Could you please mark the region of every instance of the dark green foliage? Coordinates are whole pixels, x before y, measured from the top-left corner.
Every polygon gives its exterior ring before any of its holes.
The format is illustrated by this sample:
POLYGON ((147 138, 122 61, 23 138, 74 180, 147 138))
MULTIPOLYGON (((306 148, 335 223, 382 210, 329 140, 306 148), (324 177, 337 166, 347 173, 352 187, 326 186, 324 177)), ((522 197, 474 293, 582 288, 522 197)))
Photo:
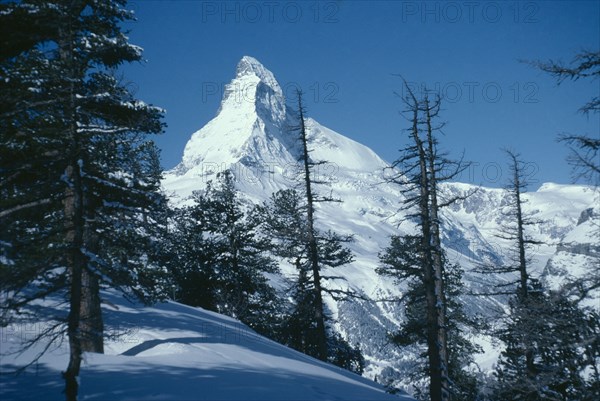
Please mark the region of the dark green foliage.
POLYGON ((267 253, 270 243, 261 233, 259 228, 262 223, 259 219, 255 208, 245 205, 241 200, 236 189, 233 175, 228 171, 219 175, 216 183, 209 183, 206 190, 194 193, 195 204, 189 208, 179 211, 175 219, 175 250, 176 256, 172 269, 177 286, 177 298, 184 303, 195 306, 199 306, 235 317, 259 332, 272 337, 277 325, 277 307, 279 303, 276 292, 269 284, 266 274, 277 272, 277 267, 267 253))
POLYGON ((328 362, 358 374, 360 375, 364 372, 365 361, 358 346, 352 346, 337 333, 331 333, 328 338, 328 362))
POLYGON ((558 292, 544 292, 540 284, 535 281, 525 301, 515 296, 510 300, 510 313, 506 318, 506 326, 497 333, 506 346, 498 363, 494 396, 496 400, 540 401, 561 400, 588 400, 597 399, 598 388, 597 363, 600 356, 598 352, 598 333, 592 322, 599 318, 595 312, 583 310, 558 292), (526 354, 529 350, 532 355, 530 367, 526 354))
POLYGON ((468 315, 464 308, 465 304, 461 296, 464 296, 464 287, 462 275, 463 271, 459 265, 445 263, 444 280, 446 287, 446 299, 448 334, 448 340, 450 389, 453 400, 478 400, 481 385, 475 372, 476 366, 473 356, 478 353, 482 353, 482 348, 469 339, 470 334, 483 332, 488 328, 481 318, 468 315))
POLYGON ((298 278, 290 285, 289 296, 290 305, 285 315, 279 340, 282 343, 308 355, 317 357, 318 351, 316 344, 317 335, 316 326, 313 319, 314 313, 314 293, 311 289, 308 277, 308 270, 306 265, 302 266, 297 266, 298 272, 298 278))
POLYGON ((76 1, 27 1, 16 4, 3 4, 2 27, 15 35, 13 45, 3 49, 0 65, 0 182, 2 221, 1 253, 4 257, 2 265, 2 289, 14 291, 7 301, 9 309, 24 304, 28 300, 65 287, 66 280, 65 237, 68 226, 64 200, 72 183, 65 171, 73 165, 81 179, 81 186, 75 189, 82 196, 86 217, 84 230, 94 235, 82 249, 90 273, 108 280, 109 284, 144 300, 155 298, 153 271, 146 268, 155 255, 159 215, 165 206, 165 200, 159 192, 161 170, 156 146, 146 138, 146 134, 157 134, 162 131, 161 110, 138 101, 115 76, 113 68, 123 63, 142 59, 139 48, 128 44, 117 24, 131 18, 130 14, 121 8, 122 1, 81 3, 76 1), (21 296, 24 288, 34 280, 40 289, 21 296), (28 26, 25 30, 16 30, 20 26, 28 26), (71 31, 63 32, 67 24, 71 31))
MULTIPOLYGON (((400 300, 404 307, 405 318, 398 330, 389 337, 394 344, 403 347, 410 347, 425 358, 427 354, 427 320, 423 271, 420 249, 421 239, 417 236, 392 236, 390 244, 380 255, 381 266, 377 270, 378 274, 391 277, 398 283, 405 283, 407 288, 400 300)), ((446 291, 447 332, 449 353, 448 375, 450 380, 450 392, 454 400, 475 400, 478 393, 478 384, 475 376, 469 369, 473 367, 473 354, 482 351, 465 336, 467 332, 481 328, 481 323, 465 313, 460 297, 462 290, 462 271, 458 265, 450 264, 444 260, 444 280, 446 291)), ((419 364, 421 369, 407 373, 415 386, 415 397, 427 401, 429 397, 425 387, 421 388, 419 383, 425 384, 429 375, 428 367, 424 358, 419 364)))
POLYGON ((166 240, 169 251, 169 258, 166 262, 173 282, 172 297, 178 301, 193 306, 197 306, 211 310, 216 310, 216 295, 214 289, 216 285, 215 273, 210 263, 214 256, 205 239, 204 227, 191 217, 191 208, 175 209, 171 219, 172 227, 166 240))
POLYGON ((67 399, 76 399, 81 351, 102 352, 103 330, 99 291, 102 285, 118 288, 127 295, 150 302, 160 295, 160 287, 155 284, 162 271, 157 262, 160 257, 159 239, 164 229, 163 213, 166 203, 159 191, 160 171, 157 147, 146 137, 163 132, 162 110, 137 100, 116 76, 116 69, 124 63, 141 60, 141 49, 129 43, 119 24, 134 18, 124 7, 125 1, 84 0, 26 0, 0 4, 0 29, 2 45, 0 52, 0 260, 0 290, 3 294, 0 305, 3 321, 34 299, 61 292, 69 304, 68 331, 71 353, 67 373, 67 399))
MULTIPOLYGON (((306 209, 305 199, 296 190, 281 190, 272 195, 272 199, 260 208, 261 220, 265 222, 265 229, 272 240, 272 251, 277 256, 285 259, 296 268, 297 277, 289 285, 288 294, 291 304, 282 325, 278 340, 287 345, 306 354, 319 358, 321 353, 318 344, 320 334, 315 319, 317 305, 315 301, 316 293, 311 264, 309 228, 306 219, 306 209)), ((323 233, 315 231, 315 239, 320 266, 333 268, 352 262, 351 251, 342 244, 352 239, 330 231, 323 233)), ((360 374, 364 367, 364 361, 359 349, 350 345, 332 330, 327 330, 327 361, 360 374)), ((344 291, 323 286, 321 289, 323 293, 328 293, 335 298, 351 295, 349 291, 344 291)), ((338 277, 322 275, 321 280, 328 281, 339 279, 338 277)), ((329 317, 325 316, 325 320, 329 322, 329 317)))

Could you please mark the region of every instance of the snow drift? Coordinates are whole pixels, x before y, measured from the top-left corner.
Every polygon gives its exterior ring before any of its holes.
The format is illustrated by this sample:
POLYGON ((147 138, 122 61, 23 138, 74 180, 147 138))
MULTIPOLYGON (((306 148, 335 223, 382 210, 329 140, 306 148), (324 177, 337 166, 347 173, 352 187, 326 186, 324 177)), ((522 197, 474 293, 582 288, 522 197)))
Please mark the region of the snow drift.
MULTIPOLYGON (((105 344, 106 354, 85 354, 80 377, 80 400, 236 400, 277 401, 376 400, 413 400, 407 396, 394 396, 387 394, 382 386, 352 373, 312 358, 260 336, 237 320, 198 308, 193 308, 173 302, 162 303, 149 307, 133 304, 114 293, 103 293, 106 331, 111 337, 105 344)), ((22 346, 23 341, 31 338, 50 323, 37 321, 14 325, 0 329, 1 340, 0 377, 0 400, 64 400, 62 371, 67 367, 69 353, 66 338, 56 344, 36 363, 28 367, 17 376, 12 372, 28 364, 47 343, 43 340, 33 348, 20 355, 11 354, 22 346)), ((37 305, 47 316, 64 315, 64 308, 49 299, 37 305)))

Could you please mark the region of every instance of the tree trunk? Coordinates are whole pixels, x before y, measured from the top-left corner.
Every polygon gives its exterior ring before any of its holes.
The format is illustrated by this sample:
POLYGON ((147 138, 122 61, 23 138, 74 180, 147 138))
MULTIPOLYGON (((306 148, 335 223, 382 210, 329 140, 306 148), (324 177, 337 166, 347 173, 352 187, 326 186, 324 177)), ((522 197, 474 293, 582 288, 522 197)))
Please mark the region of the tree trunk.
MULTIPOLYGON (((80 318, 82 349, 83 352, 103 353, 103 335, 104 329, 102 316, 99 277, 87 267, 82 272, 82 294, 80 314, 80 318)), ((85 219, 84 236, 84 246, 87 252, 98 253, 99 243, 98 236, 93 227, 90 227, 90 223, 94 220, 93 212, 93 208, 84 192, 83 199, 83 203, 85 219)))
POLYGON ((441 278, 441 253, 439 260, 436 264, 436 252, 434 236, 432 232, 437 228, 433 220, 431 204, 432 200, 432 191, 427 154, 424 144, 419 135, 419 103, 409 90, 413 100, 412 109, 413 114, 411 134, 418 153, 420 178, 419 187, 419 206, 421 225, 422 241, 421 245, 423 256, 423 280, 426 294, 427 320, 427 338, 430 384, 430 401, 444 401, 449 400, 447 369, 446 337, 444 315, 443 290, 441 278))
POLYGON ((431 122, 431 108, 428 99, 425 97, 425 104, 428 150, 427 154, 429 171, 431 239, 434 287, 437 298, 436 310, 437 308, 437 340, 439 348, 441 366, 440 367, 442 400, 450 400, 449 386, 448 365, 447 328, 446 319, 446 306, 445 291, 443 279, 443 270, 442 249, 440 235, 440 229, 439 210, 437 196, 437 179, 435 162, 436 156, 435 145, 433 139, 433 128, 431 122))
POLYGON ((79 374, 81 363, 82 348, 80 318, 82 294, 82 273, 85 268, 86 261, 81 251, 83 244, 83 205, 81 193, 81 178, 78 165, 75 163, 66 169, 65 175, 70 185, 66 191, 64 205, 66 233, 66 240, 69 248, 67 259, 67 263, 70 276, 70 309, 68 317, 68 334, 70 350, 69 364, 63 375, 65 379, 65 393, 67 401, 77 401, 78 385, 77 378, 79 374))
POLYGON ((528 281, 527 264, 525 252, 524 226, 522 208, 522 203, 520 189, 521 183, 519 177, 520 173, 516 161, 515 162, 515 169, 514 186, 516 207, 517 227, 517 236, 519 255, 520 290, 520 296, 524 302, 528 295, 528 281))
POLYGON ((81 1, 74 1, 64 15, 65 19, 59 30, 59 56, 65 67, 65 72, 68 79, 67 95, 69 100, 65 105, 64 117, 68 127, 65 133, 69 142, 69 164, 65 170, 65 180, 67 184, 64 203, 65 239, 68 248, 66 262, 70 278, 69 288, 70 304, 67 326, 67 333, 69 341, 70 353, 68 367, 63 374, 65 381, 65 395, 67 401, 76 401, 78 393, 78 383, 77 378, 80 371, 82 356, 81 322, 82 282, 83 273, 86 268, 87 258, 83 255, 85 222, 84 213, 83 187, 80 160, 80 146, 76 123, 75 82, 78 78, 75 65, 73 21, 83 9, 84 5, 81 1))
MULTIPOLYGON (((517 224, 517 238, 519 257, 519 272, 520 286, 518 296, 519 302, 522 306, 529 307, 528 302, 529 295, 528 286, 529 277, 527 270, 526 247, 524 229, 524 220, 522 208, 521 187, 523 184, 521 181, 521 172, 517 156, 510 152, 508 152, 512 159, 514 172, 513 183, 513 188, 515 200, 515 208, 517 224)), ((529 379, 534 379, 536 375, 532 345, 527 337, 524 341, 527 375, 529 379)))
POLYGON ((104 353, 103 342, 103 333, 104 329, 102 315, 99 282, 98 277, 87 269, 82 270, 82 289, 80 314, 81 346, 83 352, 104 353))
POLYGON ((307 208, 309 255, 313 277, 315 301, 314 307, 317 336, 317 342, 318 358, 323 361, 327 360, 327 340, 325 324, 324 310, 319 264, 319 259, 318 250, 314 227, 314 200, 312 192, 311 183, 309 157, 306 132, 301 96, 300 93, 298 97, 300 118, 300 131, 303 148, 304 174, 305 185, 308 210, 307 208))

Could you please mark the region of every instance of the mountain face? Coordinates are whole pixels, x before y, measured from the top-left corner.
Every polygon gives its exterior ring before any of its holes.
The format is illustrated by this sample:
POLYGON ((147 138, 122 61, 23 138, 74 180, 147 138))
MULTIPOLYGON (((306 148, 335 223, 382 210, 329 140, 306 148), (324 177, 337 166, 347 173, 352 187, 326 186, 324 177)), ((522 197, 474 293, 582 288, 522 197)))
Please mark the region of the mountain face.
MULTIPOLYGON (((354 235, 355 240, 350 246, 356 256, 353 263, 335 269, 335 274, 348 280, 333 285, 350 287, 370 300, 335 301, 327 298, 327 305, 337 322, 336 328, 352 343, 359 343, 367 361, 366 376, 402 384, 401 373, 411 369, 412 359, 388 343, 387 336, 402 318, 402 309, 397 303, 376 301, 402 295, 403 286, 376 274, 379 252, 388 245, 390 235, 411 233, 416 228, 398 212, 403 199, 399 187, 385 182, 386 169, 389 165, 368 148, 324 126, 311 118, 306 122, 313 161, 328 161, 317 173, 320 179, 329 183, 316 189, 322 194, 332 194, 344 202, 340 204, 319 203, 316 215, 318 228, 354 235)), ((163 185, 175 205, 187 204, 193 191, 204 188, 217 172, 229 169, 235 174, 238 187, 250 201, 259 202, 268 199, 273 192, 294 186, 298 182, 297 165, 299 145, 291 128, 297 124, 293 110, 287 106, 280 86, 272 73, 253 57, 244 56, 238 64, 235 78, 227 85, 217 116, 192 135, 186 146, 181 164, 165 173, 163 185)), ((466 285, 475 291, 487 289, 495 282, 506 278, 479 275, 471 271, 478 262, 506 262, 510 256, 511 245, 496 237, 503 218, 502 211, 508 203, 505 190, 480 187, 472 196, 445 209, 442 216, 443 242, 450 260, 461 264, 465 272, 466 285)), ((545 243, 534 250, 534 273, 556 277, 558 269, 549 269, 546 265, 559 266, 554 261, 558 243, 564 247, 573 242, 564 242, 576 229, 582 213, 594 205, 594 192, 591 187, 544 184, 535 192, 526 193, 526 211, 542 221, 531 234, 545 243)), ((485 312, 498 305, 498 300, 480 297, 465 300, 472 312, 485 312)), ((446 183, 440 186, 444 196, 464 195, 476 188, 472 184, 446 183)), ((490 367, 496 351, 481 338, 486 354, 477 359, 484 369, 490 367)), ((293 268, 282 264, 283 275, 294 274, 293 268)))
MULTIPOLYGON (((600 274, 598 265, 600 258, 600 194, 596 193, 594 206, 582 211, 576 225, 562 237, 556 248, 556 253, 548 260, 543 273, 551 287, 557 288, 561 285, 572 283, 576 280, 583 281, 588 288, 593 287, 593 283, 600 274)), ((600 288, 593 288, 588 294, 583 303, 588 306, 597 308, 600 304, 600 288)))

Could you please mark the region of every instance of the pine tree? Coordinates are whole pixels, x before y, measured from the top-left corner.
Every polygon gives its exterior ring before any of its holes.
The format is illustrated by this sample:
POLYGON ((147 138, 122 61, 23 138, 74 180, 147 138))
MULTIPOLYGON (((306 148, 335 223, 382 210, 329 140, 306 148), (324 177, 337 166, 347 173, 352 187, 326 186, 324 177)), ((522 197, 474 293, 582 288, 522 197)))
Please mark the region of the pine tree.
POLYGON ((211 264, 211 260, 215 259, 215 255, 208 239, 206 230, 202 223, 192 217, 192 210, 194 206, 181 208, 173 210, 169 220, 170 228, 165 245, 169 256, 165 263, 172 279, 171 298, 176 301, 192 306, 196 306, 215 311, 217 303, 215 290, 217 286, 215 272, 211 264))
MULTIPOLYGON (((539 244, 529 233, 528 228, 539 223, 524 212, 524 206, 526 202, 523 196, 528 184, 524 170, 524 164, 520 159, 520 155, 510 150, 505 150, 510 161, 509 165, 510 181, 506 189, 507 197, 502 226, 497 235, 498 237, 511 243, 511 252, 509 264, 501 265, 484 266, 483 272, 506 274, 510 275, 510 282, 499 284, 500 290, 494 294, 501 295, 508 295, 512 297, 511 302, 518 311, 529 304, 529 298, 532 282, 530 275, 530 260, 529 251, 532 246, 539 244)), ((530 335, 521 336, 519 346, 522 350, 524 358, 523 371, 527 377, 533 378, 536 374, 534 365, 535 353, 533 345, 533 340, 530 335)))
MULTIPOLYGON (((261 220, 265 222, 265 229, 272 238, 274 255, 288 261, 296 270, 297 276, 289 285, 290 306, 282 325, 279 341, 301 352, 320 358, 319 339, 320 332, 314 318, 317 314, 315 299, 315 288, 312 275, 306 201, 297 191, 289 189, 279 191, 273 194, 270 201, 265 203, 261 209, 261 220)), ((334 268, 352 262, 352 253, 343 245, 351 239, 329 231, 322 233, 315 229, 315 238, 320 267, 334 268)), ((327 361, 360 374, 364 368, 364 360, 358 348, 350 345, 330 327, 326 327, 327 361)), ((322 285, 322 292, 336 298, 354 295, 348 291, 332 288, 322 285)), ((340 278, 333 276, 321 275, 322 280, 334 280, 340 278)), ((329 320, 324 312, 324 323, 326 326, 329 320)))
POLYGON ((62 229, 61 193, 64 189, 59 179, 63 166, 58 117, 57 102, 48 96, 45 81, 59 74, 56 64, 48 62, 44 54, 39 48, 43 42, 58 37, 57 27, 44 21, 49 17, 56 17, 57 13, 44 7, 28 9, 27 5, 1 4, 0 25, 4 31, 0 63, 0 192, 0 234, 0 272, 2 291, 13 295, 2 299, 2 323, 6 324, 12 318, 13 312, 28 304, 30 300, 55 292, 65 286, 65 277, 55 271, 63 267, 63 250, 54 245, 61 241, 62 229), (10 29, 29 25, 40 27, 43 34, 36 32, 31 36, 22 34, 12 46, 10 29), (35 278, 40 278, 37 292, 28 286, 35 278))
POLYGON ((314 342, 317 349, 316 356, 322 360, 327 360, 327 336, 325 322, 325 316, 321 275, 321 267, 319 261, 319 255, 317 241, 317 234, 315 228, 315 195, 313 191, 314 180, 311 178, 312 172, 312 167, 316 166, 309 156, 308 135, 305 123, 305 110, 302 101, 302 94, 299 90, 297 94, 298 100, 299 139, 302 146, 302 151, 300 159, 303 168, 304 192, 306 199, 306 222, 307 249, 313 288, 312 302, 314 303, 314 320, 316 333, 314 342))
POLYGON ((310 147, 304 107, 302 101, 302 94, 299 90, 297 94, 298 106, 298 125, 290 130, 297 135, 300 151, 298 160, 300 164, 298 185, 302 191, 289 190, 279 192, 273 195, 272 202, 263 207, 264 218, 270 231, 277 233, 277 255, 288 259, 297 268, 298 278, 292 291, 296 310, 290 313, 290 327, 297 327, 296 332, 301 336, 287 332, 295 348, 322 360, 329 359, 327 318, 323 298, 325 293, 335 297, 351 295, 351 291, 328 288, 324 285, 326 280, 336 280, 342 277, 323 276, 322 269, 329 267, 336 267, 352 262, 352 253, 341 244, 352 239, 348 236, 344 237, 332 232, 319 232, 316 227, 315 220, 316 202, 338 201, 328 197, 321 197, 316 194, 314 186, 325 183, 315 178, 314 167, 326 164, 326 161, 313 161, 310 156, 310 147))
POLYGON ((18 31, 16 44, 3 50, 0 69, 3 75, 0 117, 2 136, 0 147, 0 190, 2 194, 0 218, 2 226, 1 251, 2 291, 6 293, 2 307, 6 319, 9 312, 27 306, 32 299, 63 292, 69 303, 67 330, 71 352, 69 365, 65 373, 67 399, 77 399, 77 380, 83 351, 102 352, 103 329, 99 290, 102 284, 117 288, 134 297, 150 300, 155 296, 154 279, 161 269, 155 264, 160 218, 165 202, 159 191, 160 170, 157 147, 145 136, 162 132, 161 110, 136 100, 114 74, 122 63, 142 60, 140 48, 129 44, 119 24, 132 18, 132 14, 124 9, 124 1, 30 1, 3 4, 0 26, 12 28, 25 25, 36 28, 18 31))
POLYGON ((439 96, 432 101, 428 92, 419 101, 405 82, 407 95, 402 98, 407 107, 406 114, 411 126, 407 131, 410 143, 402 152, 401 156, 393 163, 386 181, 398 184, 405 197, 403 209, 409 212, 406 218, 416 223, 418 234, 402 239, 398 237, 392 238, 392 245, 382 257, 384 263, 398 263, 391 271, 384 268, 381 273, 395 275, 400 281, 411 278, 408 313, 414 315, 405 328, 411 332, 403 332, 410 337, 404 340, 414 344, 420 337, 415 334, 424 329, 428 359, 427 370, 429 378, 429 396, 431 400, 449 400, 452 392, 449 375, 450 356, 448 343, 449 327, 447 292, 445 281, 446 269, 440 235, 440 209, 463 198, 443 199, 437 183, 453 178, 466 167, 461 161, 452 161, 437 150, 438 144, 434 133, 442 128, 443 124, 436 125, 441 103, 439 96), (422 317, 416 318, 417 313, 422 317))
POLYGON ((584 371, 595 365, 597 350, 591 344, 597 343, 597 336, 586 315, 593 313, 580 308, 561 291, 551 292, 545 289, 540 281, 530 274, 530 247, 539 244, 529 233, 529 227, 539 223, 524 211, 525 200, 523 196, 527 186, 523 163, 517 153, 506 151, 510 161, 511 180, 507 189, 508 195, 504 222, 499 237, 512 243, 512 259, 508 265, 487 267, 490 272, 510 274, 514 279, 502 284, 498 293, 509 295, 509 313, 500 320, 501 326, 494 333, 506 346, 498 362, 494 387, 494 398, 500 400, 510 399, 527 401, 550 400, 593 399, 594 379, 589 384, 584 378, 584 371))
POLYGON ((217 183, 209 182, 206 190, 194 192, 195 204, 186 210, 180 211, 178 227, 177 241, 182 241, 177 249, 177 265, 172 269, 178 285, 178 295, 182 302, 195 306, 201 306, 236 318, 261 333, 271 337, 278 318, 277 308, 278 298, 276 291, 269 285, 266 274, 279 271, 273 260, 267 253, 270 243, 260 230, 261 222, 254 208, 243 203, 235 186, 235 178, 231 172, 225 171, 217 176, 217 183))
MULTIPOLYGON (((495 386, 494 398, 498 400, 508 399, 533 401, 560 400, 589 400, 596 399, 598 395, 597 377, 583 372, 587 369, 593 369, 597 362, 588 360, 586 350, 592 341, 597 343, 597 333, 592 332, 586 312, 559 292, 546 292, 538 281, 532 280, 526 301, 514 296, 510 302, 510 314, 506 317, 507 324, 498 331, 498 338, 504 342, 506 347, 501 354, 498 364, 496 374, 498 382, 495 386)), ((587 311, 597 320, 598 316, 591 311, 587 311)))
MULTIPOLYGON (((380 255, 381 266, 377 270, 378 274, 391 277, 399 284, 404 283, 407 287, 400 300, 404 306, 405 319, 395 333, 391 334, 391 341, 401 347, 410 347, 423 356, 427 356, 427 333, 428 327, 426 301, 426 290, 424 285, 422 252, 418 251, 421 241, 420 236, 392 236, 390 244, 380 255)), ((462 271, 458 265, 447 263, 443 256, 444 270, 444 281, 446 285, 447 330, 449 358, 448 364, 449 388, 451 396, 456 399, 476 399, 479 390, 476 377, 468 371, 473 363, 473 354, 482 351, 466 337, 466 332, 482 328, 481 322, 467 315, 459 298, 462 294, 462 271)), ((420 386, 430 375, 427 362, 420 362, 421 370, 408 372, 410 380, 414 383, 416 398, 424 400, 429 399, 428 391, 420 386)))
POLYGON ((317 356, 315 325, 313 320, 314 314, 314 294, 310 281, 310 271, 308 263, 308 231, 306 217, 306 208, 303 202, 303 198, 296 190, 288 189, 274 193, 269 201, 264 203, 260 208, 261 219, 265 224, 263 228, 271 239, 272 245, 271 251, 275 257, 282 258, 294 266, 297 273, 297 278, 288 284, 288 300, 290 304, 286 306, 284 321, 281 327, 281 331, 278 335, 278 341, 308 355, 317 356))

